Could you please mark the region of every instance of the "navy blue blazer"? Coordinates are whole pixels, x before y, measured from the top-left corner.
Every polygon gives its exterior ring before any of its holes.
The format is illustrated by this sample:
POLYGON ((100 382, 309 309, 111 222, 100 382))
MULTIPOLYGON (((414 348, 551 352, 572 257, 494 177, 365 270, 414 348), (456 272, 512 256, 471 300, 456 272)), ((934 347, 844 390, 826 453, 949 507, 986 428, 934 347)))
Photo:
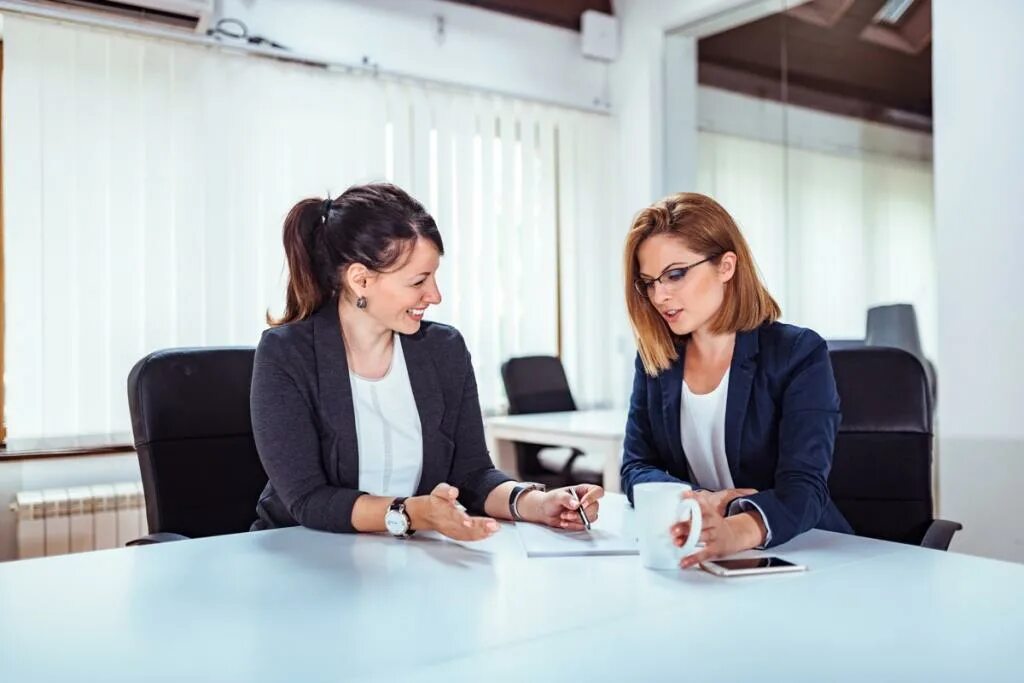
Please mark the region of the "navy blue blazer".
MULTIPOLYGON (((769 546, 779 545, 812 528, 854 533, 830 498, 827 481, 832 462, 835 439, 840 421, 840 404, 826 343, 815 331, 781 323, 766 323, 753 331, 737 332, 729 380, 725 422, 726 455, 735 487, 758 489, 758 493, 746 498, 761 510, 772 533, 769 546)), ((632 502, 633 486, 642 482, 689 481, 689 471, 679 429, 685 346, 681 344, 679 358, 666 370, 650 378, 638 355, 621 467, 622 488, 632 502)))

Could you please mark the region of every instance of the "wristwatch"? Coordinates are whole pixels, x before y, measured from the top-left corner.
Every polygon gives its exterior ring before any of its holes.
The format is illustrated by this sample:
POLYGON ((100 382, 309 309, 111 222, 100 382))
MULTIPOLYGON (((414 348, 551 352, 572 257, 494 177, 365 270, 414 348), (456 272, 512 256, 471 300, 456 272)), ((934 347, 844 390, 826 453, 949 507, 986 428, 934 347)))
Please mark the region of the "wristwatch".
POLYGON ((399 497, 394 499, 385 515, 385 526, 388 532, 392 535, 399 538, 406 538, 412 535, 415 531, 411 525, 411 520, 406 510, 405 502, 407 497, 399 497))
POLYGON ((547 490, 543 484, 528 482, 523 482, 516 485, 512 490, 509 497, 509 508, 512 519, 516 521, 524 521, 518 511, 517 504, 519 497, 526 492, 535 490, 543 492, 547 490))

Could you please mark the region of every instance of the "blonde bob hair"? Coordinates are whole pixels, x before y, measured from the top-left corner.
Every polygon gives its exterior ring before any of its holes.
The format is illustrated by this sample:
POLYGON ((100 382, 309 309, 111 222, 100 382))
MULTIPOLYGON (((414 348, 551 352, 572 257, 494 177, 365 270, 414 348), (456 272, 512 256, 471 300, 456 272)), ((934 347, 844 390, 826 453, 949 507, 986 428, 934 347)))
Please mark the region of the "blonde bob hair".
POLYGON ((676 344, 683 340, 672 333, 667 323, 646 297, 637 292, 634 283, 640 276, 637 253, 642 243, 651 236, 665 234, 678 237, 689 249, 705 256, 715 256, 711 263, 718 264, 725 253, 732 252, 737 256, 734 276, 726 283, 723 303, 710 322, 710 330, 716 334, 752 330, 767 322, 773 322, 779 318, 781 309, 762 283, 748 245, 734 220, 722 206, 709 197, 696 193, 678 193, 669 196, 640 211, 636 216, 626 239, 624 261, 626 302, 639 353, 646 371, 651 377, 667 369, 680 356, 676 344))

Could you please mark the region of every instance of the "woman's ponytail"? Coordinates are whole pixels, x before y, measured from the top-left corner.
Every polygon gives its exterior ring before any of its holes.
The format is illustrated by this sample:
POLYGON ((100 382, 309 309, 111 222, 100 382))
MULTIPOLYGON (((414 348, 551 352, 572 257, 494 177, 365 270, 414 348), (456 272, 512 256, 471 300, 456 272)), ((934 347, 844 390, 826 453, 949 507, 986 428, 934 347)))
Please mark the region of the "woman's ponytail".
POLYGON ((300 201, 290 210, 284 222, 283 241, 289 274, 284 315, 276 320, 267 312, 267 322, 271 325, 280 325, 307 318, 321 305, 330 294, 320 281, 315 261, 316 233, 323 219, 324 199, 308 198, 300 201))

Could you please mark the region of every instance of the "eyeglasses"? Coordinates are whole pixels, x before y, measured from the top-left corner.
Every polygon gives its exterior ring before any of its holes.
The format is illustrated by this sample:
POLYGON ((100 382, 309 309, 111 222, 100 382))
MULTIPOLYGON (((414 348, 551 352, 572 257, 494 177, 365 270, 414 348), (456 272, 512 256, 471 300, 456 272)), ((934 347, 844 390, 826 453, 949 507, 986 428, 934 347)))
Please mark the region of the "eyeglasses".
POLYGON ((654 289, 655 283, 661 283, 669 293, 673 293, 679 289, 685 276, 693 268, 716 258, 722 254, 715 254, 695 263, 684 266, 671 266, 662 272, 658 277, 651 279, 641 277, 634 280, 633 285, 639 295, 644 298, 649 298, 654 289))

